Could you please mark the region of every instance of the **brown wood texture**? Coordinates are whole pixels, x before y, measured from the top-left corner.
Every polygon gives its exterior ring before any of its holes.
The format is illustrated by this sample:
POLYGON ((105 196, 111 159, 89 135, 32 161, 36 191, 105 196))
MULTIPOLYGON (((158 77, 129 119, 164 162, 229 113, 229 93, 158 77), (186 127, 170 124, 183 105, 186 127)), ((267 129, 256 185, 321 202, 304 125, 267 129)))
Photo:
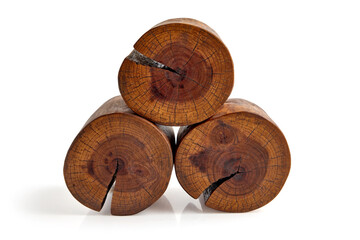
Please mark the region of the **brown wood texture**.
POLYGON ((159 127, 148 121, 134 114, 126 105, 121 96, 117 96, 104 103, 90 118, 75 139, 69 149, 64 163, 64 175, 67 186, 74 197, 82 204, 96 211, 100 211, 105 201, 107 194, 115 181, 115 185, 111 205, 111 214, 116 215, 125 215, 134 214, 146 208, 156 201, 164 192, 168 186, 173 166, 173 156, 171 147, 174 143, 174 134, 171 128, 163 126, 159 127))
POLYGON ((268 203, 277 196, 284 184, 290 171, 291 160, 289 148, 284 135, 277 126, 261 108, 250 102, 240 99, 229 99, 214 116, 202 123, 186 127, 181 127, 178 134, 178 144, 175 159, 175 168, 177 177, 181 185, 190 196, 197 199, 202 193, 207 206, 214 209, 229 212, 244 212, 253 210, 261 207, 268 203))
POLYGON ((193 19, 182 18, 167 20, 155 26, 143 35, 134 45, 134 50, 123 62, 120 68, 118 77, 120 91, 125 101, 132 110, 138 114, 157 123, 165 125, 188 125, 200 122, 212 116, 228 98, 233 88, 234 75, 233 64, 229 51, 214 30, 203 23, 193 19))

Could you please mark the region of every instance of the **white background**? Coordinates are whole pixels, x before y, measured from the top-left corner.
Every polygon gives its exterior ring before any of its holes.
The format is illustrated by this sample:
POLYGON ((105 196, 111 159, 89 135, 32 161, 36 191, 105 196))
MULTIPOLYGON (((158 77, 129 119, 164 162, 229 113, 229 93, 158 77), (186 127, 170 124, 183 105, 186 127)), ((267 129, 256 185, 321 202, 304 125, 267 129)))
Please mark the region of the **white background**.
POLYGON ((293 239, 316 238, 359 239, 360 198, 359 194, 360 100, 360 1, 319 1, 315 0, 289 1, 158 1, 0 1, 0 32, 1 174, 1 195, 0 200, 1 238, 62 239, 99 238, 126 239, 140 238, 153 239, 163 238, 170 239, 293 239), (76 201, 67 190, 62 173, 64 158, 72 141, 90 115, 106 100, 118 94, 117 73, 122 61, 131 51, 136 40, 154 25, 164 20, 176 17, 190 17, 205 22, 218 33, 231 52, 235 68, 235 85, 231 96, 244 98, 261 106, 279 126, 287 138, 292 155, 292 168, 288 179, 280 194, 268 205, 255 211, 242 214, 226 214, 203 208, 199 200, 193 200, 181 189, 174 174, 164 196, 152 206, 139 214, 127 217, 110 216, 108 204, 100 214, 89 210, 76 201))

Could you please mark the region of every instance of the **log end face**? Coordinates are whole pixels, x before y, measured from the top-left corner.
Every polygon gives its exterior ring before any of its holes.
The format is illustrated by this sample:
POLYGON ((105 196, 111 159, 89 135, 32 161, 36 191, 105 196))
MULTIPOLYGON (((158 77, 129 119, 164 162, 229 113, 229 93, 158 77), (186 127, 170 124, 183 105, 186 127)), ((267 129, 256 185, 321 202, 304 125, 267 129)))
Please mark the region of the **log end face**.
POLYGON ((199 25, 195 24, 172 23, 163 23, 150 30, 141 37, 135 45, 135 51, 139 54, 131 54, 124 61, 120 69, 118 78, 120 91, 126 102, 133 111, 140 115, 157 123, 165 125, 188 125, 200 122, 212 116, 229 96, 233 88, 234 76, 233 64, 229 51, 219 38, 199 25))
POLYGON ((285 138, 276 125, 259 115, 247 112, 236 112, 234 113, 226 114, 200 124, 189 131, 183 138, 177 150, 175 162, 176 174, 183 188, 194 196, 198 196, 200 191, 204 193, 206 205, 217 210, 232 212, 246 212, 263 206, 275 198, 280 191, 286 180, 290 170, 290 152, 285 138))
POLYGON ((173 160, 171 145, 165 134, 153 124, 135 115, 117 113, 100 117, 89 123, 78 135, 71 146, 67 155, 64 166, 64 175, 67 186, 74 197, 84 205, 96 211, 100 211, 105 201, 107 194, 111 187, 115 183, 114 193, 112 200, 112 212, 116 215, 128 215, 144 209, 149 206, 163 194, 167 187, 171 175, 173 160))

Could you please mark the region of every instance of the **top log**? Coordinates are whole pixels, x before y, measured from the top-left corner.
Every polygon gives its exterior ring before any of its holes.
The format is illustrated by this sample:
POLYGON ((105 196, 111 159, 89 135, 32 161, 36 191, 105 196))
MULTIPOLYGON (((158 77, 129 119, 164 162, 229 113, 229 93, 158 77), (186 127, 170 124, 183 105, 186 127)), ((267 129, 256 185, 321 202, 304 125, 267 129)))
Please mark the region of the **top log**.
POLYGON ((200 122, 212 116, 228 98, 232 90, 234 78, 233 63, 229 51, 219 37, 217 33, 204 23, 193 19, 182 18, 178 19, 171 19, 158 24, 145 33, 134 45, 134 49, 121 65, 118 76, 120 92, 124 100, 131 109, 138 114, 154 122, 165 125, 188 125, 200 122))

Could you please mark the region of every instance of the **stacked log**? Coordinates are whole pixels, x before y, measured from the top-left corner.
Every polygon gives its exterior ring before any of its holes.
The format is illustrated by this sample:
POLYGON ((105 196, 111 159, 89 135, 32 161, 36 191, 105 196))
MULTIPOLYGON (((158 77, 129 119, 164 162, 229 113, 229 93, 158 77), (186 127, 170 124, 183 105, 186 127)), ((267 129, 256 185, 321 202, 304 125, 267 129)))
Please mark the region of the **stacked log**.
POLYGON ((231 55, 217 33, 207 25, 197 20, 181 18, 168 20, 158 24, 141 36, 134 46, 134 50, 123 60, 118 75, 118 82, 121 95, 108 100, 91 116, 72 143, 65 159, 64 174, 66 185, 73 196, 85 206, 96 211, 101 211, 109 191, 114 184, 114 191, 111 203, 111 214, 116 215, 128 215, 137 213, 147 208, 163 195, 168 185, 174 163, 177 178, 184 190, 194 199, 203 196, 206 206, 217 210, 229 212, 245 212, 260 208, 274 199, 284 185, 290 170, 290 152, 285 137, 279 128, 261 108, 252 103, 242 99, 228 99, 232 90, 234 81, 234 71, 231 55), (178 133, 176 146, 173 129, 169 126, 181 126, 178 133))
POLYGON ((127 215, 136 213, 146 208, 160 198, 166 189, 169 182, 173 166, 173 156, 171 147, 174 143, 174 134, 171 127, 160 127, 136 115, 126 105, 119 95, 111 99, 102 105, 90 118, 72 143, 65 160, 64 171, 65 180, 68 188, 72 194, 80 203, 93 210, 100 211, 105 201, 107 195, 115 180, 116 182, 111 204, 111 213, 115 215, 127 215))
POLYGON ((215 31, 203 23, 192 19, 171 19, 157 25, 144 34, 134 45, 134 49, 121 65, 118 77, 120 92, 128 106, 136 113, 152 121, 165 125, 190 125, 204 120, 214 115, 229 96, 233 87, 234 75, 232 58, 228 50, 215 31))
POLYGON ((200 124, 180 128, 178 135, 179 142, 176 154, 175 163, 176 175, 181 185, 190 196, 197 198, 203 194, 205 204, 213 209, 230 212, 244 212, 256 209, 265 205, 275 198, 283 186, 290 170, 290 152, 285 137, 277 126, 261 108, 250 102, 240 99, 229 99, 214 116, 200 124))

